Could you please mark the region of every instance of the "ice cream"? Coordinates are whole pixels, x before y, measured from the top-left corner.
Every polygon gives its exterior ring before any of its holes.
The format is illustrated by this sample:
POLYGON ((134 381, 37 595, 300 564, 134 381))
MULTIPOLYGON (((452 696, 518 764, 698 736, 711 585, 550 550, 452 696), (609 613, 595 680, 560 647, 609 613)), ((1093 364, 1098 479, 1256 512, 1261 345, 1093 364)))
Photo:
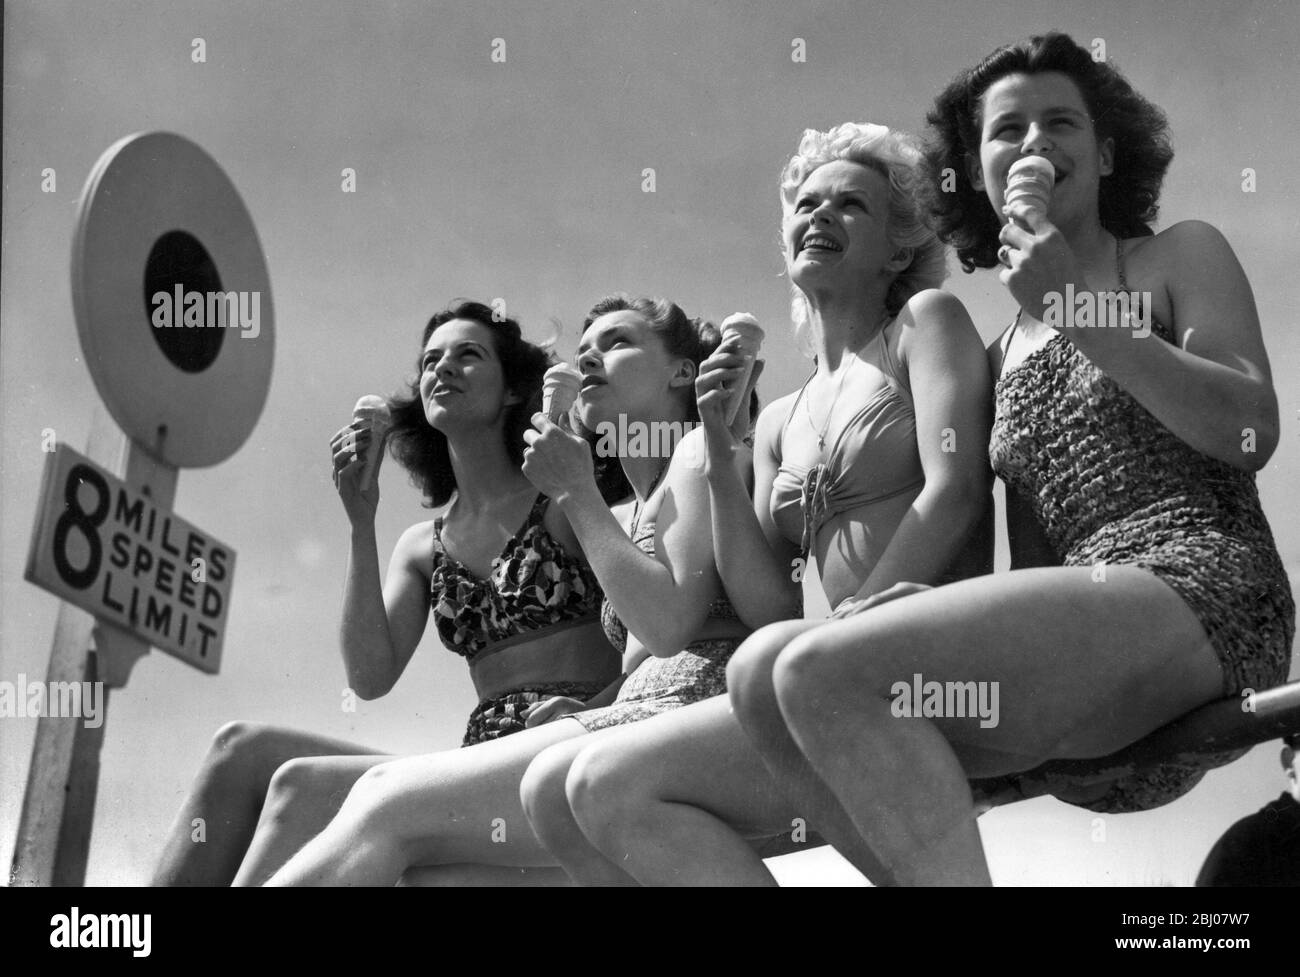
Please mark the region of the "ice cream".
POLYGON ((376 465, 383 448, 384 439, 391 424, 391 416, 385 398, 375 395, 367 395, 360 398, 354 407, 353 415, 354 421, 369 420, 372 437, 365 453, 365 462, 360 485, 361 490, 369 489, 376 465))
POLYGON ((1055 181, 1055 171, 1053 165, 1042 156, 1027 156, 1016 161, 1009 169, 1004 197, 1005 204, 1009 205, 1016 201, 1021 201, 1042 216, 1046 215, 1055 181))
POLYGON ((553 423, 558 423, 560 418, 568 413, 579 394, 582 384, 582 374, 574 367, 564 362, 552 366, 546 371, 543 381, 543 403, 542 410, 553 423))
POLYGON ((742 407, 746 407, 744 394, 752 374, 754 362, 760 349, 765 333, 753 316, 746 313, 736 313, 724 320, 721 327, 721 344, 734 346, 736 351, 747 359, 745 371, 737 383, 733 396, 728 406, 726 420, 728 427, 733 424, 742 407))

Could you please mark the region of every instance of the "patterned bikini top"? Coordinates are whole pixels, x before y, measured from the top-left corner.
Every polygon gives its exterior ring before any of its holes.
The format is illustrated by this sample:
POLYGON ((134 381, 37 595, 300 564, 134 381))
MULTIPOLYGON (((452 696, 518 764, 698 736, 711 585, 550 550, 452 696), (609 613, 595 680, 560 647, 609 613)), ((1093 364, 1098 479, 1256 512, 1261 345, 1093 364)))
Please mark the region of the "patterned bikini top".
POLYGON ((435 518, 433 532, 433 567, 431 577, 431 608, 443 645, 472 662, 514 644, 595 621, 603 595, 592 570, 561 547, 543 526, 543 518, 550 500, 539 493, 523 527, 506 544, 502 554, 494 559, 487 579, 480 578, 445 552, 441 537, 443 517, 435 518))
MULTIPOLYGON (((622 623, 609 599, 605 596, 600 609, 600 618, 603 629, 607 638, 620 654, 626 651, 628 630, 622 623)), ((633 543, 649 556, 655 557, 655 546, 656 524, 652 522, 637 528, 640 505, 638 501, 633 516, 630 534, 633 543)), ((719 598, 710 605, 708 617, 729 620, 739 620, 738 615, 727 598, 719 598)))
MULTIPOLYGON (((913 399, 904 375, 889 352, 886 331, 883 327, 861 351, 861 359, 875 367, 885 381, 842 427, 824 461, 806 469, 783 459, 773 481, 770 506, 773 523, 787 540, 800 542, 802 553, 808 554, 823 523, 836 515, 922 489, 925 479, 917 445, 913 399)), ((809 377, 795 398, 781 433, 781 443, 813 376, 809 377)))

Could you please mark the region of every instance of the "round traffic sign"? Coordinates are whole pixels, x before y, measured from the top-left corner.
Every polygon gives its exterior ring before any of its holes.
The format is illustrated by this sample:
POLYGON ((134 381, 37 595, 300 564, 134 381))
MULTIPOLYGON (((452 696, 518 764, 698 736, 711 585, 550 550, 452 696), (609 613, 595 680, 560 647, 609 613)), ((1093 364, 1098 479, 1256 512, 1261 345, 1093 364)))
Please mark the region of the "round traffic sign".
POLYGON ((202 467, 219 463, 241 447, 258 420, 268 393, 274 350, 273 310, 266 266, 250 216, 231 181, 209 155, 192 142, 176 134, 155 132, 127 136, 110 147, 93 167, 80 200, 72 260, 72 294, 79 338, 92 378, 107 407, 127 435, 161 460, 178 467, 202 467))

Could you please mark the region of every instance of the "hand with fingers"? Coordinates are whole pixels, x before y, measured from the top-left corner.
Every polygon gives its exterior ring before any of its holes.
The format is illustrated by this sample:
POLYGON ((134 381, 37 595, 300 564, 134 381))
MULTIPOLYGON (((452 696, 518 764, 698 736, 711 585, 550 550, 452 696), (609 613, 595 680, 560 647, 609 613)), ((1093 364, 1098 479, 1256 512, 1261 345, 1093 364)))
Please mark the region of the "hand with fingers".
POLYGON ((524 451, 522 472, 537 489, 558 502, 562 502, 581 487, 594 486, 594 465, 589 445, 584 439, 571 431, 569 414, 561 414, 558 423, 553 422, 543 413, 539 412, 532 417, 533 429, 524 431, 524 438, 529 447, 524 451))
POLYGON ((855 596, 847 598, 838 605, 828 619, 833 620, 844 619, 893 600, 932 589, 927 585, 904 581, 900 582, 880 592, 864 598, 855 596))
POLYGON ((710 462, 715 463, 730 459, 735 446, 748 435, 751 425, 748 407, 751 396, 766 362, 758 359, 750 372, 748 359, 740 350, 737 341, 729 339, 701 363, 696 381, 697 404, 705 434, 705 440, 710 462), (736 397, 740 397, 740 407, 730 428, 725 420, 736 397), (738 389, 748 372, 749 376, 743 390, 738 389))
POLYGON ((349 424, 335 433, 330 443, 332 455, 332 477, 349 519, 354 524, 364 520, 373 520, 380 498, 377 474, 382 461, 382 450, 374 462, 368 485, 362 488, 370 448, 376 439, 382 439, 383 433, 375 429, 374 418, 356 417, 349 424))
POLYGON ((582 701, 570 697, 556 696, 531 705, 524 712, 525 728, 533 728, 578 712, 583 711, 586 707, 582 701))
MULTIPOLYGON (((999 273, 999 278, 1028 315, 1043 322, 1050 292, 1063 296, 1067 283, 1073 283, 1076 292, 1086 291, 1088 287, 1073 251, 1062 232, 1039 210, 1022 201, 1017 201, 1002 208, 1007 219, 998 236, 1002 243, 997 256, 1004 267, 999 273)), ((1064 323, 1048 323, 1058 328, 1064 323)))

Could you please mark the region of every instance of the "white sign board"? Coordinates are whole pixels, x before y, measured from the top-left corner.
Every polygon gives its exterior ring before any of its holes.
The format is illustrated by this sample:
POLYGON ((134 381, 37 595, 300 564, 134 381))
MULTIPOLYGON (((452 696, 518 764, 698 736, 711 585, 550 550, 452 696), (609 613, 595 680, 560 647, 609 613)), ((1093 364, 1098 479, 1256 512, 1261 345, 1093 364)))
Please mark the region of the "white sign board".
POLYGON ((89 459, 61 444, 47 461, 34 533, 25 575, 27 580, 202 670, 218 672, 231 595, 235 556, 233 549, 170 512, 155 506, 148 496, 129 486, 89 459))

